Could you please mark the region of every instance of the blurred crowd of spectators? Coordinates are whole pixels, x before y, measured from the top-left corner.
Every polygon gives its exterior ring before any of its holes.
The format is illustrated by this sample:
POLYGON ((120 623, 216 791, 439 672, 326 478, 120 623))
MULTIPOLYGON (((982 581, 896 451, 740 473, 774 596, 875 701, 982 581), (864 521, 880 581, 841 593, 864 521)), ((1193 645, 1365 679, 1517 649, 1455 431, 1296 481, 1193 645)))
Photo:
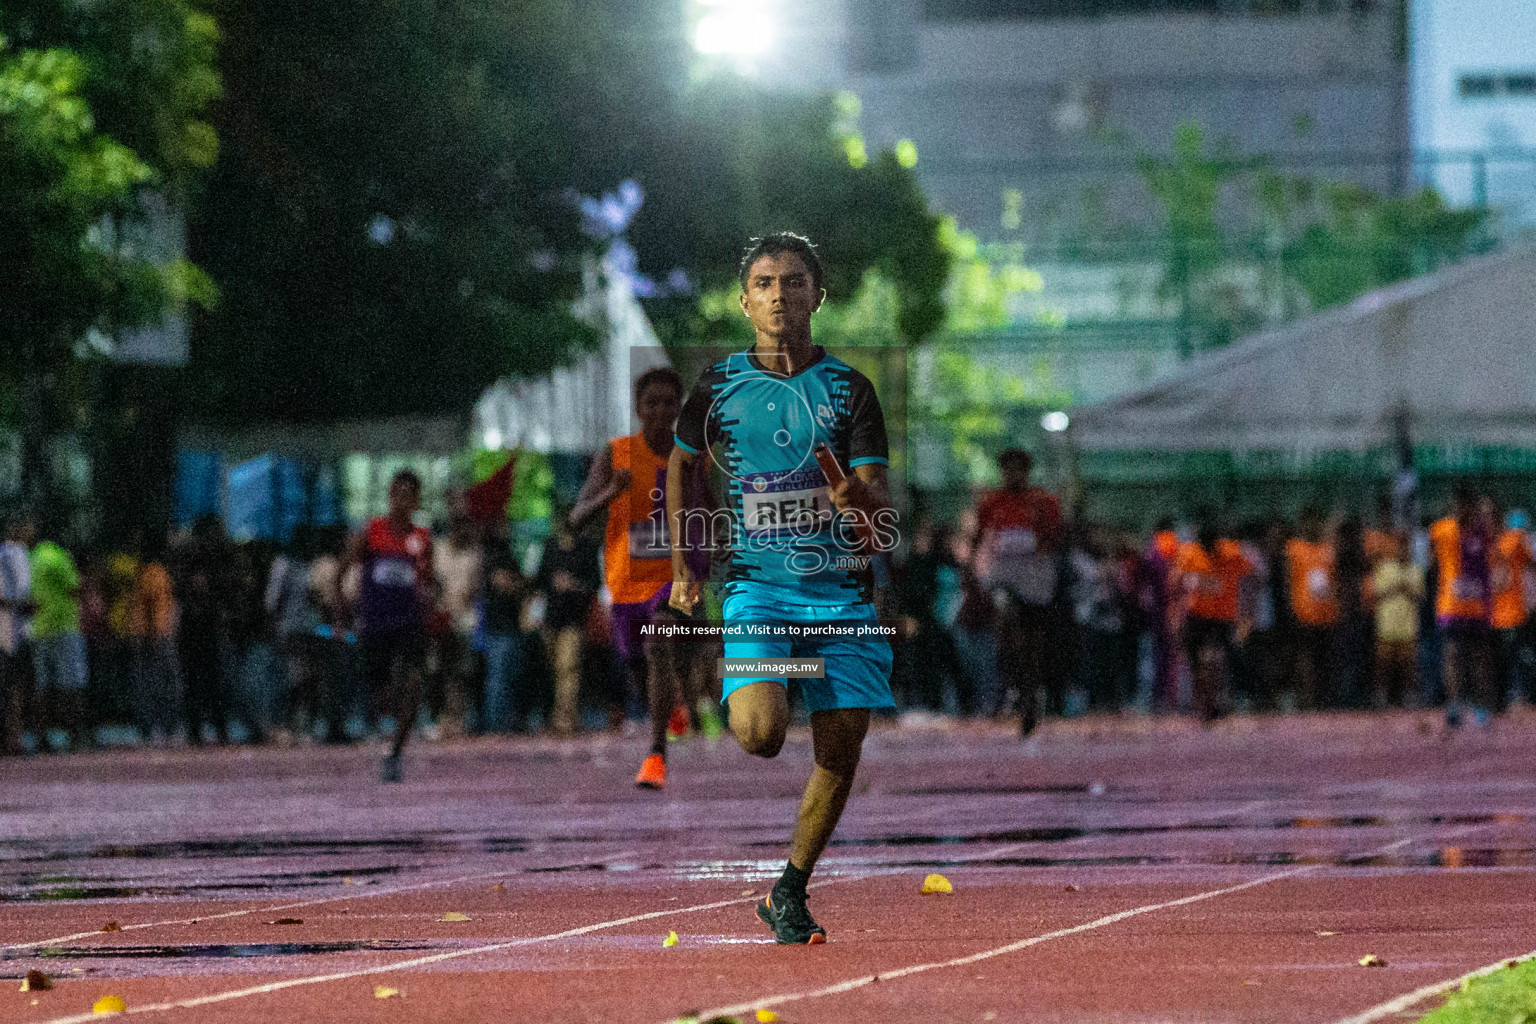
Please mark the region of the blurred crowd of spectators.
MULTIPOLYGON (((1513 700, 1531 700, 1536 657, 1531 616, 1536 586, 1528 518, 1463 489, 1445 516, 1401 529, 1384 506, 1376 522, 1308 507, 1294 523, 1277 518, 1221 530, 1212 515, 1138 534, 1091 523, 1069 524, 1043 540, 1052 579, 1036 594, 1029 645, 1038 673, 1016 673, 1007 639, 1011 591, 992 586, 979 552, 989 533, 975 512, 950 525, 922 520, 879 590, 881 613, 901 625, 893 683, 900 711, 1005 717, 1036 701, 1043 716, 1092 712, 1194 713, 1208 720, 1234 708, 1259 712, 1444 706, 1449 724, 1482 723, 1513 700)), ((344 529, 298 530, 289 545, 232 542, 214 516, 160 543, 109 553, 72 551, 24 515, 8 522, 0 555, 0 748, 6 753, 89 748, 104 743, 355 742, 380 729, 361 680, 352 611, 358 587, 344 529)), ((646 710, 614 654, 603 595, 599 543, 559 527, 525 568, 501 523, 487 528, 456 513, 432 547, 438 586, 422 724, 429 735, 623 728, 646 710)))

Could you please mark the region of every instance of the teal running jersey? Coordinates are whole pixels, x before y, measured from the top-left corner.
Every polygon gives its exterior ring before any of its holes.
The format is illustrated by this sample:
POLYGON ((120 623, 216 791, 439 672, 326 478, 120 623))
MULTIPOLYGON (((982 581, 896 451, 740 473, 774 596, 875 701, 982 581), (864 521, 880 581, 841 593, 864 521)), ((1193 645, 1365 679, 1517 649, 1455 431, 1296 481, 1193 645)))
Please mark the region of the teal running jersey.
MULTIPOLYGON (((819 348, 818 360, 790 376, 767 369, 749 350, 736 353, 706 370, 682 407, 676 430, 676 443, 688 453, 707 453, 723 476, 730 521, 730 556, 724 579, 727 594, 738 581, 793 586, 803 601, 829 604, 868 599, 870 590, 869 556, 848 524, 834 520, 826 479, 813 453, 817 444, 826 443, 846 472, 864 464, 888 464, 888 442, 881 408, 869 378, 819 348)), ((697 543, 701 532, 685 524, 685 543, 697 543)))

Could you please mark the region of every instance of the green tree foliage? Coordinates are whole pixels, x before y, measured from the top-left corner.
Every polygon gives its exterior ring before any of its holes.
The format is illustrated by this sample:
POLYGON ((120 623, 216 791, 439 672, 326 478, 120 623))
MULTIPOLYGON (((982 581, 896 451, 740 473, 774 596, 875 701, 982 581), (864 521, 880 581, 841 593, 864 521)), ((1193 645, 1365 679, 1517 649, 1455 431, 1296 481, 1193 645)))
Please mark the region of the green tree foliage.
POLYGON ((1488 212, 1481 209, 1450 210, 1436 191, 1426 188, 1402 197, 1383 197, 1353 182, 1314 182, 1268 174, 1261 180, 1261 193, 1275 222, 1284 225, 1289 239, 1282 254, 1287 277, 1298 286, 1312 309, 1321 309, 1347 301, 1367 291, 1429 271, 1467 254, 1475 245, 1488 212))
POLYGON ((107 0, 89 5, 53 0, 10 0, 0 7, 0 309, 0 359, 9 359, 12 371, 46 373, 58 367, 88 330, 107 333, 154 323, 189 299, 211 300, 209 281, 186 262, 157 263, 142 255, 142 199, 146 190, 176 196, 216 154, 211 131, 199 114, 219 88, 212 64, 214 30, 210 19, 193 0, 107 0))
POLYGON ((1201 126, 1191 123, 1178 128, 1169 157, 1140 156, 1137 164, 1149 190, 1163 208, 1165 255, 1158 296, 1173 304, 1200 345, 1221 345, 1276 318, 1346 302, 1370 290, 1429 271, 1475 251, 1487 211, 1449 209, 1431 188, 1401 197, 1382 196, 1354 182, 1322 182, 1275 172, 1261 159, 1236 159, 1222 146, 1208 146, 1201 126), (1265 239, 1242 238, 1222 229, 1220 208, 1224 193, 1235 190, 1254 192, 1267 220, 1265 239), (1246 284, 1234 270, 1244 264, 1263 267, 1260 288, 1246 284))
MULTIPOLYGON (((316 5, 256 0, 230 8, 223 23, 226 96, 215 112, 223 155, 194 226, 194 253, 222 284, 221 308, 198 324, 193 356, 197 414, 205 418, 315 418, 463 410, 497 376, 545 373, 597 340, 570 312, 593 241, 581 236, 574 195, 606 192, 628 177, 641 183, 647 199, 629 233, 644 272, 661 279, 680 269, 707 291, 730 285, 742 244, 752 234, 787 227, 808 233, 824 247, 834 301, 850 298, 866 271, 876 267, 900 288, 899 328, 910 341, 930 333, 941 318, 945 259, 914 175, 888 155, 856 170, 844 156, 833 99, 785 96, 727 80, 688 90, 679 84, 682 55, 667 48, 668 30, 625 8, 583 0, 453 0, 428 6, 413 0, 348 0, 316 5)), ((721 332, 693 295, 649 304, 664 340, 708 340, 721 332)))
POLYGON ((319 4, 255 0, 227 8, 221 56, 227 94, 214 113, 224 153, 193 227, 194 252, 222 284, 224 298, 217 313, 196 325, 193 362, 197 414, 210 419, 319 418, 463 410, 496 375, 542 373, 594 338, 571 315, 585 249, 571 192, 615 184, 610 160, 595 147, 603 131, 615 130, 613 96, 625 77, 623 46, 603 60, 602 41, 622 42, 587 5, 489 0, 348 0, 319 4))
POLYGON ((717 342, 744 337, 734 304, 738 262, 747 238, 777 230, 795 230, 817 242, 825 266, 829 309, 878 300, 865 288, 872 270, 889 290, 877 298, 891 304, 893 334, 878 340, 917 344, 931 337, 943 323, 951 256, 940 238, 941 219, 929 210, 915 173, 890 150, 868 157, 857 135, 857 100, 847 95, 801 95, 766 90, 738 79, 713 78, 685 94, 676 130, 658 134, 639 179, 647 187, 648 200, 630 233, 644 266, 682 266, 702 286, 703 301, 686 298, 651 303, 650 312, 665 342, 717 342))

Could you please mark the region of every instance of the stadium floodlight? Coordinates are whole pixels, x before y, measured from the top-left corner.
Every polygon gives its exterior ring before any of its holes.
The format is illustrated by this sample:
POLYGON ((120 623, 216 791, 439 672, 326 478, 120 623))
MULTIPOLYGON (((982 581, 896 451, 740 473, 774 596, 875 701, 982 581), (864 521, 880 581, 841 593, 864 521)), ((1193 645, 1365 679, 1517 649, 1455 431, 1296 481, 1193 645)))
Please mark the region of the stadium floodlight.
POLYGON ((694 30, 694 49, 701 54, 721 56, 751 56, 763 53, 772 45, 775 36, 774 25, 763 4, 756 0, 705 0, 699 5, 704 8, 694 30))
POLYGON ((1052 433, 1060 433, 1066 431, 1069 425, 1069 416, 1063 411, 1051 411, 1043 415, 1041 419, 1041 427, 1046 431, 1052 433))

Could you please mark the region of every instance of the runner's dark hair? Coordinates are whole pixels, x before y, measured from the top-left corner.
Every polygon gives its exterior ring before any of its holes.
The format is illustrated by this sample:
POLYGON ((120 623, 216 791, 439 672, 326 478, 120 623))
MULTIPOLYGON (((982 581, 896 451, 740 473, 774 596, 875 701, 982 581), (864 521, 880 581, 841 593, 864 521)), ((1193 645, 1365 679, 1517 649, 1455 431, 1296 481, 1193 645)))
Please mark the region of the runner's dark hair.
POLYGON ((749 272, 756 261, 762 257, 788 253, 798 255, 806 265, 812 276, 813 285, 819 292, 823 287, 823 269, 814 245, 808 238, 792 232, 777 232, 750 240, 739 266, 739 280, 743 291, 747 291, 749 272))
POLYGON ((420 477, 414 470, 408 469, 402 469, 395 473, 391 480, 391 488, 397 483, 404 481, 410 483, 419 494, 423 489, 422 481, 420 477))
POLYGON ((1028 451, 1018 448, 1009 448, 1000 452, 997 457, 997 464, 1001 470, 1011 464, 1020 466, 1025 473, 1033 469, 1033 457, 1028 451))
POLYGON ((654 367, 644 372, 636 379, 633 389, 634 399, 638 403, 647 388, 656 383, 664 383, 672 385, 680 397, 684 394, 681 378, 677 371, 670 367, 662 367, 654 367))

